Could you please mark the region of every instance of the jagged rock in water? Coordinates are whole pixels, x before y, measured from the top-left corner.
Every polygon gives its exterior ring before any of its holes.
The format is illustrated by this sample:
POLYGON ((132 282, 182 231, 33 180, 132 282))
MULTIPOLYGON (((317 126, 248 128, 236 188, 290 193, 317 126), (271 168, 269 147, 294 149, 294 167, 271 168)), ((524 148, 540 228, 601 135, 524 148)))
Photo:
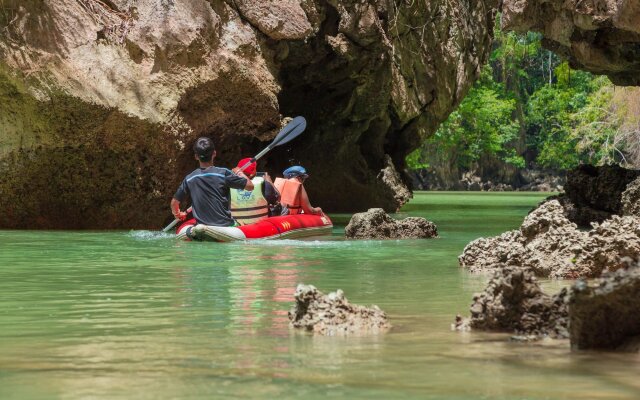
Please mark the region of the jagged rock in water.
POLYGON ((158 228, 169 218, 167 203, 183 176, 196 166, 189 148, 197 136, 212 135, 218 146, 219 164, 228 166, 263 149, 282 126, 283 117, 302 115, 309 121, 305 136, 271 152, 262 160, 261 166, 275 175, 293 162, 304 164, 314 177, 306 185, 312 200, 329 211, 354 211, 378 206, 394 212, 406 198, 384 181, 389 156, 397 171, 403 171, 405 156, 431 134, 465 96, 491 51, 491 40, 497 0, 398 3, 385 0, 287 0, 283 1, 213 0, 3 0, 0 18, 0 119, 3 128, 0 155, 0 192, 3 198, 0 227, 61 228, 158 228))
POLYGON ((621 209, 623 215, 630 215, 640 217, 640 177, 628 184, 625 190, 621 195, 622 211, 621 209))
POLYGON ((570 315, 570 337, 572 347, 578 349, 632 350, 637 351, 638 337, 640 337, 640 268, 637 264, 612 272, 606 273, 594 284, 588 284, 583 281, 579 281, 572 285, 569 303, 570 315))
POLYGON ((437 237, 437 228, 434 223, 420 217, 410 217, 400 220, 396 220, 390 217, 383 209, 377 208, 372 208, 366 212, 354 214, 349 223, 345 228, 345 237, 352 239, 420 239, 437 237))
POLYGON ((531 269, 512 266, 503 266, 497 267, 483 292, 474 296, 470 310, 471 316, 467 323, 456 317, 455 327, 459 330, 464 330, 468 324, 472 329, 496 331, 513 332, 520 335, 549 336, 555 338, 568 338, 567 326, 568 318, 566 303, 566 289, 554 296, 549 296, 542 291, 531 269))
POLYGON ((385 313, 376 306, 368 307, 351 304, 346 298, 341 289, 326 295, 319 291, 312 285, 299 284, 294 295, 296 303, 288 314, 291 326, 318 334, 329 336, 348 335, 359 336, 380 334, 389 330, 391 326, 385 313))
POLYGON ((575 256, 581 245, 585 241, 586 233, 579 231, 576 225, 570 222, 564 215, 564 210, 558 201, 553 200, 543 203, 526 217, 520 229, 515 231, 510 231, 496 237, 478 239, 468 244, 459 258, 459 264, 473 272, 493 269, 501 265, 515 265, 531 268, 537 276, 565 277, 565 271, 573 267, 575 256))
POLYGON ((502 4, 502 29, 521 32, 536 31, 543 34, 543 46, 568 59, 572 68, 583 69, 598 74, 606 74, 616 85, 640 85, 640 57, 637 50, 640 43, 640 10, 637 0, 627 0, 588 2, 556 0, 505 0, 502 4))
POLYGON ((593 229, 587 232, 578 230, 576 225, 569 221, 564 215, 565 211, 558 200, 550 200, 542 203, 526 217, 520 229, 516 231, 510 231, 495 237, 478 239, 468 244, 459 257, 459 264, 473 272, 490 270, 502 264, 520 266, 533 269, 537 276, 556 278, 567 278, 574 279, 582 277, 589 278, 598 277, 605 270, 612 271, 623 267, 619 260, 624 257, 640 258, 640 217, 628 216, 614 216, 600 224, 594 224, 593 229))
POLYGON ((521 264, 524 247, 522 243, 522 236, 519 230, 512 230, 495 237, 481 238, 475 240, 466 245, 462 253, 458 258, 459 264, 465 268, 472 272, 480 272, 487 271, 500 264, 511 265, 517 265, 521 264))

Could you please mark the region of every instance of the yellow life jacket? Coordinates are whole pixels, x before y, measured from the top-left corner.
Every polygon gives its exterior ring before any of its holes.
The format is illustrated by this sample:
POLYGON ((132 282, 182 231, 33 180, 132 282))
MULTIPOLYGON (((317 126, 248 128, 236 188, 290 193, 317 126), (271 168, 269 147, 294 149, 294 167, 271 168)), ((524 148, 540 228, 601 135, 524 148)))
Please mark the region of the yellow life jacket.
POLYGON ((299 214, 302 212, 301 203, 301 195, 302 183, 295 178, 288 179, 276 178, 274 185, 281 195, 281 204, 289 209, 289 214, 299 214))
POLYGON ((263 194, 264 179, 261 177, 256 177, 252 179, 254 186, 254 190, 250 191, 235 189, 230 189, 231 204, 230 205, 232 216, 241 225, 245 225, 257 222, 268 217, 269 210, 268 203, 263 194))

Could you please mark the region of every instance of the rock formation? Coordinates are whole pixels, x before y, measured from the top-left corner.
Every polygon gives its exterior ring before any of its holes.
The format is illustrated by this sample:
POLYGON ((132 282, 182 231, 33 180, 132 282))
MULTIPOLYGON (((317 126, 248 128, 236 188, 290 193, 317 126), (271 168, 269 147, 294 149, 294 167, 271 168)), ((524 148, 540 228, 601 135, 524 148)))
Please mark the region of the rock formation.
POLYGON ((216 139, 219 163, 227 166, 262 149, 283 124, 283 117, 304 115, 309 122, 305 136, 267 155, 261 167, 277 174, 293 162, 304 164, 313 176, 307 187, 314 202, 331 211, 350 211, 376 206, 394 211, 407 199, 389 186, 389 158, 396 171, 403 171, 404 156, 432 133, 463 98, 489 54, 496 0, 438 3, 377 0, 264 0, 5 0, 0 11, 0 120, 2 131, 0 151, 0 193, 3 199, 0 227, 71 228, 159 227, 168 216, 167 203, 181 178, 195 166, 189 148, 196 136, 209 135, 216 139))
POLYGON ((573 68, 584 69, 597 74, 606 74, 616 85, 640 85, 640 56, 638 49, 640 42, 640 7, 637 0, 598 1, 556 0, 505 0, 502 4, 502 29, 522 32, 535 31, 543 34, 543 46, 568 59, 573 68))
POLYGON ((624 191, 621 196, 621 201, 622 205, 621 212, 623 215, 627 215, 640 217, 640 176, 633 181, 634 182, 629 183, 624 191))
POLYGON ((480 238, 468 244, 459 258, 459 264, 473 272, 493 269, 503 264, 531 268, 537 276, 546 276, 563 277, 566 270, 572 267, 576 252, 584 242, 586 234, 578 230, 576 225, 570 222, 564 215, 564 210, 557 200, 546 202, 529 214, 525 219, 520 229, 507 232, 499 236, 490 238, 480 238))
POLYGON ((593 229, 587 232, 581 231, 565 217, 563 208, 557 200, 545 201, 527 216, 519 230, 510 231, 495 237, 478 239, 468 244, 459 258, 459 264, 473 272, 487 271, 504 265, 530 268, 537 276, 557 278, 568 278, 573 279, 583 277, 589 278, 598 277, 605 270, 615 271, 623 266, 619 260, 625 257, 640 258, 640 218, 628 216, 614 216, 600 224, 594 224, 593 229))
POLYGON ((619 350, 636 352, 640 350, 640 264, 627 257, 616 261, 624 267, 614 272, 605 272, 594 284, 580 280, 573 284, 570 289, 564 288, 552 297, 542 291, 535 278, 532 270, 514 266, 497 266, 483 293, 474 295, 470 310, 471 318, 464 318, 458 315, 452 328, 463 331, 472 329, 515 333, 529 340, 534 340, 542 337, 569 338, 573 349, 619 350))
POLYGON ((483 293, 474 295, 472 304, 470 308, 471 316, 469 321, 462 321, 458 317, 456 323, 457 329, 462 329, 467 324, 473 329, 508 332, 512 332, 520 335, 545 336, 556 338, 568 338, 567 326, 568 320, 566 301, 566 289, 554 296, 544 294, 537 281, 532 270, 525 268, 504 266, 496 269, 483 293))
POLYGON ((348 335, 360 336, 384 333, 391 328, 386 314, 375 305, 369 308, 352 304, 345 298, 344 293, 340 290, 325 295, 311 285, 298 284, 294 295, 296 303, 288 314, 292 327, 327 336, 348 335))
POLYGON ((354 214, 345 229, 345 236, 350 239, 420 239, 437 237, 437 228, 434 223, 420 217, 410 217, 400 220, 393 219, 380 208, 372 208, 366 212, 354 214))
MULTIPOLYGON (((567 217, 581 227, 589 228, 592 222, 601 222, 612 216, 623 212, 622 196, 632 182, 640 176, 640 171, 627 169, 614 165, 597 167, 590 165, 582 165, 567 172, 567 181, 565 185, 565 193, 559 199, 565 208, 567 217)), ((626 194, 632 202, 632 191, 626 194)), ((627 207, 631 207, 630 203, 627 207)))
POLYGON ((637 350, 637 340, 640 336, 640 265, 630 265, 629 267, 605 274, 594 284, 590 285, 583 281, 579 281, 572 286, 569 303, 570 315, 570 326, 569 330, 572 347, 579 349, 606 349, 637 350))

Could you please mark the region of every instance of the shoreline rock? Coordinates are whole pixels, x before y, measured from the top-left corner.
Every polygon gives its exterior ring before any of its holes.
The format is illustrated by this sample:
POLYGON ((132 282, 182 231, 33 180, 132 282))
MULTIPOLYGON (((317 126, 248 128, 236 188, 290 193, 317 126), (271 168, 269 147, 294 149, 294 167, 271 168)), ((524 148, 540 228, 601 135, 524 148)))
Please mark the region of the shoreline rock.
POLYGON ((386 313, 375 305, 368 307, 352 304, 346 299, 342 290, 338 290, 325 295, 312 285, 298 284, 294 297, 296 302, 288 314, 290 324, 293 328, 300 329, 317 334, 328 336, 353 336, 374 335, 384 333, 391 328, 386 313))
POLYGON ((558 201, 554 200, 545 203, 530 213, 525 219, 520 229, 507 232, 495 237, 477 239, 466 246, 458 259, 461 266, 468 269, 472 272, 478 272, 490 270, 504 266, 518 266, 531 269, 537 276, 559 278, 574 277, 576 256, 586 241, 586 233, 581 231, 564 216, 564 210, 558 201))
POLYGON ((387 214, 380 208, 372 208, 366 212, 354 214, 345 229, 345 236, 350 239, 420 239, 437 237, 437 228, 434 223, 420 217, 410 217, 400 220, 395 220, 387 214))
POLYGON ((631 211, 634 200, 638 200, 639 196, 633 183, 640 177, 640 171, 627 169, 614 165, 596 167, 592 165, 582 165, 567 172, 567 181, 565 185, 565 193, 557 197, 565 209, 567 218, 582 228, 590 228, 593 222, 602 222, 614 215, 621 215, 625 206, 631 211), (623 196, 627 203, 623 204, 623 196))
POLYGON ((417 190, 440 191, 485 191, 489 192, 522 191, 562 192, 566 179, 563 174, 533 169, 526 169, 518 170, 506 176, 498 174, 492 169, 483 173, 479 171, 466 171, 466 172, 443 170, 437 168, 431 168, 409 171, 408 174, 412 180, 412 186, 417 190))

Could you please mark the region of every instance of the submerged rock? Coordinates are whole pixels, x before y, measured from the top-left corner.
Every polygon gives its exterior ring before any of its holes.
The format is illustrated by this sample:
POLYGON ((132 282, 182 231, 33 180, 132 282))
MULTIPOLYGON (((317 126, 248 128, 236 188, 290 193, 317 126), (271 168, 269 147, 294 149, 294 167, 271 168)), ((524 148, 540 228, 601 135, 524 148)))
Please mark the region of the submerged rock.
POLYGON ((563 208, 558 200, 551 200, 543 203, 526 217, 519 230, 511 231, 495 237, 477 239, 466 246, 459 258, 459 264, 473 272, 478 272, 498 268, 503 265, 513 265, 532 269, 537 276, 559 278, 597 277, 605 270, 613 271, 623 266, 619 260, 624 257, 640 258, 640 218, 628 216, 624 217, 615 216, 599 224, 594 224, 591 231, 585 232, 577 229, 576 225, 568 220, 565 216, 563 208))
POLYGON ((392 328, 385 313, 376 306, 368 307, 351 304, 346 298, 341 289, 325 295, 312 285, 299 284, 294 295, 296 303, 288 314, 291 326, 318 334, 330 336, 345 335, 352 335, 357 336, 381 334, 392 328))
POLYGON ((638 338, 640 338, 640 266, 632 264, 626 268, 604 274, 595 284, 590 285, 583 281, 579 281, 573 285, 569 302, 570 316, 570 326, 569 330, 572 347, 577 349, 638 350, 638 338))
POLYGON ((381 208, 372 208, 366 212, 354 214, 349 223, 345 228, 345 237, 352 239, 414 239, 431 238, 437 236, 437 228, 434 223, 420 217, 409 217, 402 220, 396 220, 392 218, 381 208))
POLYGON ((547 336, 555 338, 568 338, 567 323, 566 289, 554 296, 549 296, 542 291, 531 269, 511 266, 502 266, 495 271, 483 293, 474 295, 470 310, 471 316, 467 323, 463 322, 460 318, 456 317, 456 328, 463 331, 467 325, 473 329, 510 332, 526 336, 547 336))

